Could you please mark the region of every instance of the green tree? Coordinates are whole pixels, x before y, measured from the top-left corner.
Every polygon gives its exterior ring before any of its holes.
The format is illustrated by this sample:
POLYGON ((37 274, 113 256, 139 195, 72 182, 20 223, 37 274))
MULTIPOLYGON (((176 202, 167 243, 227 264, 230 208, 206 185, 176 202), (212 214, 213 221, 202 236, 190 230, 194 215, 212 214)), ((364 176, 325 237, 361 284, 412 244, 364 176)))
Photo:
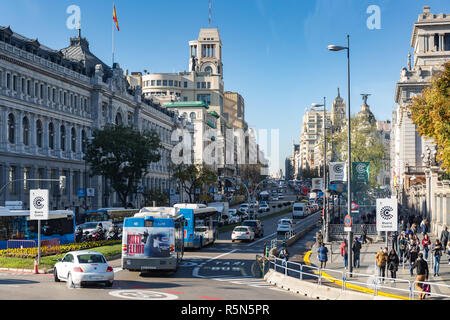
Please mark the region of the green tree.
POLYGON ((430 86, 426 87, 422 92, 422 94, 413 98, 413 103, 409 107, 411 111, 411 116, 413 123, 417 126, 417 130, 421 136, 432 138, 438 147, 437 161, 442 162, 441 167, 450 173, 450 61, 444 65, 444 71, 434 76, 430 86))
POLYGON ((169 206, 169 194, 165 193, 158 189, 150 189, 144 195, 144 205, 147 206, 153 206, 153 201, 155 201, 155 205, 158 206, 169 206))
POLYGON ((116 191, 123 206, 127 206, 128 196, 136 192, 137 184, 147 174, 149 166, 152 162, 158 162, 160 159, 159 149, 161 148, 160 139, 155 131, 148 131, 140 132, 131 127, 119 125, 107 125, 102 129, 93 131, 93 140, 88 143, 86 154, 84 158, 91 166, 92 175, 100 175, 110 180, 112 188, 116 191))
POLYGON ((203 189, 203 187, 209 188, 212 184, 216 182, 218 177, 217 173, 211 170, 205 165, 197 165, 193 164, 189 165, 185 164, 181 164, 177 165, 173 165, 171 169, 173 173, 173 178, 178 180, 180 184, 182 189, 188 194, 189 198, 189 202, 192 203, 197 199, 195 191, 197 189, 203 189))

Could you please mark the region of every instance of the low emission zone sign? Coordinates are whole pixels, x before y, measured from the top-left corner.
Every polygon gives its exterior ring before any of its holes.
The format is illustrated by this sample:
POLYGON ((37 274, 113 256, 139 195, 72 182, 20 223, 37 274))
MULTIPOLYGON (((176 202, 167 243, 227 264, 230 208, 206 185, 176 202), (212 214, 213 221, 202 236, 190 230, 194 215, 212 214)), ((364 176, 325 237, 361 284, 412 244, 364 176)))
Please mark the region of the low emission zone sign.
POLYGON ((30 191, 30 220, 47 220, 49 212, 49 193, 47 189, 35 189, 30 191))
POLYGON ((397 199, 393 198, 388 198, 384 199, 377 199, 376 202, 377 206, 377 210, 376 223, 377 231, 398 231, 398 218, 397 203, 397 199))

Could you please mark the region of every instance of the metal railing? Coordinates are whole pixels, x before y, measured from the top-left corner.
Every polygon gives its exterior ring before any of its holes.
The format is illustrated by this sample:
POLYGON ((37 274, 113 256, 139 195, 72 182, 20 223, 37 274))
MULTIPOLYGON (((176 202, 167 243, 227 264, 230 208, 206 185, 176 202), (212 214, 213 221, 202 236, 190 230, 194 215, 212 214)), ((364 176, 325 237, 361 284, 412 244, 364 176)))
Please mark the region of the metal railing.
POLYGON ((404 279, 384 277, 372 274, 367 274, 335 270, 317 267, 296 262, 289 261, 271 255, 267 261, 270 269, 283 274, 287 276, 303 280, 307 277, 311 277, 317 279, 316 281, 319 285, 323 285, 324 281, 328 281, 337 284, 342 291, 347 290, 362 291, 377 296, 381 295, 386 296, 394 296, 402 297, 409 300, 414 300, 418 294, 444 299, 450 298, 450 295, 441 293, 439 288, 444 288, 450 290, 450 286, 438 283, 425 281, 415 281, 404 279), (424 285, 425 284, 430 285, 431 289, 429 293, 425 293, 418 288, 418 284, 424 285), (384 288, 386 292, 380 292, 384 288), (390 281, 391 285, 387 285, 390 281))

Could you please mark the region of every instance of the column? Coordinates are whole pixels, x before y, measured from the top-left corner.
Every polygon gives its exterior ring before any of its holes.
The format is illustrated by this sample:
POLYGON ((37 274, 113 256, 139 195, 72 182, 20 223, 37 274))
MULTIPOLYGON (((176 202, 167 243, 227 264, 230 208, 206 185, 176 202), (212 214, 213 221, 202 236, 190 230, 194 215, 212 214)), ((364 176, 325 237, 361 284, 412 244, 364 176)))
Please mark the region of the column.
POLYGON ((42 143, 44 154, 48 156, 49 154, 50 156, 49 143, 49 119, 48 117, 44 117, 41 121, 42 121, 43 130, 42 137, 42 143))
POLYGON ((444 51, 445 47, 444 49, 444 38, 445 34, 439 34, 439 51, 444 51))
POLYGON ((24 115, 23 111, 19 111, 17 115, 17 131, 16 129, 17 137, 16 142, 17 146, 16 147, 16 151, 21 152, 25 151, 24 150, 24 146, 23 127, 23 119, 24 115))
POLYGON ((8 151, 9 147, 8 140, 7 141, 8 125, 8 109, 5 107, 4 106, 1 112, 1 128, 0 137, 2 149, 8 151))
POLYGON ((36 123, 37 119, 35 114, 33 113, 31 113, 29 118, 30 124, 30 153, 35 154, 37 154, 38 150, 37 143, 37 127, 36 123))

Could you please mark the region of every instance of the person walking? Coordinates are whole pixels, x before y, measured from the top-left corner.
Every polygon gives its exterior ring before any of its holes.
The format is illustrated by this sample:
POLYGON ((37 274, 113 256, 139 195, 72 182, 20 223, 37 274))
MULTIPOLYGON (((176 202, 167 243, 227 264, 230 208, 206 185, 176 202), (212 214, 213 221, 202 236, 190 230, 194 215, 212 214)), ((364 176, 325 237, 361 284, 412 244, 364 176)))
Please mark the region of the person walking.
POLYGON ((401 224, 399 225, 399 229, 401 232, 406 231, 407 227, 407 225, 405 221, 403 220, 401 220, 401 224))
MULTIPOLYGON (((396 279, 396 274, 398 270, 399 262, 399 258, 395 250, 393 249, 392 248, 388 256, 387 267, 391 274, 391 278, 394 279, 396 279)), ((396 280, 392 280, 393 283, 396 280)))
POLYGON ((414 240, 411 240, 408 250, 409 255, 410 269, 410 274, 411 276, 415 275, 413 273, 415 266, 416 260, 417 260, 420 249, 414 240))
POLYGON ((340 248, 341 250, 341 255, 344 259, 344 266, 346 270, 348 267, 348 247, 346 241, 347 240, 343 240, 343 241, 340 248))
POLYGON ((328 250, 324 244, 322 242, 317 250, 318 254, 318 258, 320 262, 320 268, 325 268, 328 258, 328 250))
POLYGON ((366 224, 362 224, 364 225, 361 225, 361 242, 362 244, 366 244, 367 240, 367 228, 366 224))
POLYGON ((427 260, 428 260, 429 246, 430 244, 431 246, 431 241, 427 233, 425 233, 422 241, 422 245, 424 253, 424 259, 427 260))
POLYGON ((440 236, 440 240, 444 249, 445 247, 446 249, 448 241, 449 237, 449 234, 447 226, 445 225, 443 230, 442 231, 440 236))
POLYGON ((390 232, 391 243, 391 247, 396 250, 398 250, 398 238, 399 234, 398 231, 392 231, 394 232, 390 232))
POLYGON ((402 263, 404 263, 405 259, 407 256, 407 254, 408 240, 407 240, 405 232, 402 231, 402 234, 400 235, 399 244, 399 252, 402 263))
POLYGON ((434 277, 439 276, 440 259, 441 259, 443 248, 442 244, 439 239, 436 239, 435 243, 434 243, 432 248, 433 264, 433 275, 434 277))
POLYGON ((320 229, 316 234, 316 242, 318 247, 320 247, 323 242, 323 235, 320 229))
POLYGON ((353 241, 352 249, 353 255, 353 267, 355 268, 359 268, 360 266, 360 253, 362 245, 361 244, 360 240, 356 237, 353 241))
MULTIPOLYGON (((422 234, 423 237, 425 237, 425 234, 429 233, 429 229, 428 220, 427 218, 424 218, 420 224, 420 230, 422 234)), ((425 259, 426 261, 426 258, 425 259)))
POLYGON ((427 280, 428 280, 429 273, 428 264, 423 258, 423 253, 418 253, 418 258, 415 264, 415 267, 417 275, 415 280, 416 282, 416 290, 420 292, 419 296, 419 300, 421 300, 425 299, 426 292, 425 294, 424 289, 424 284, 420 282, 423 282, 427 280))
POLYGON ((375 255, 376 262, 378 269, 378 276, 382 277, 381 282, 385 283, 384 282, 386 265, 388 260, 388 257, 387 248, 384 248, 377 252, 376 257, 375 255))

